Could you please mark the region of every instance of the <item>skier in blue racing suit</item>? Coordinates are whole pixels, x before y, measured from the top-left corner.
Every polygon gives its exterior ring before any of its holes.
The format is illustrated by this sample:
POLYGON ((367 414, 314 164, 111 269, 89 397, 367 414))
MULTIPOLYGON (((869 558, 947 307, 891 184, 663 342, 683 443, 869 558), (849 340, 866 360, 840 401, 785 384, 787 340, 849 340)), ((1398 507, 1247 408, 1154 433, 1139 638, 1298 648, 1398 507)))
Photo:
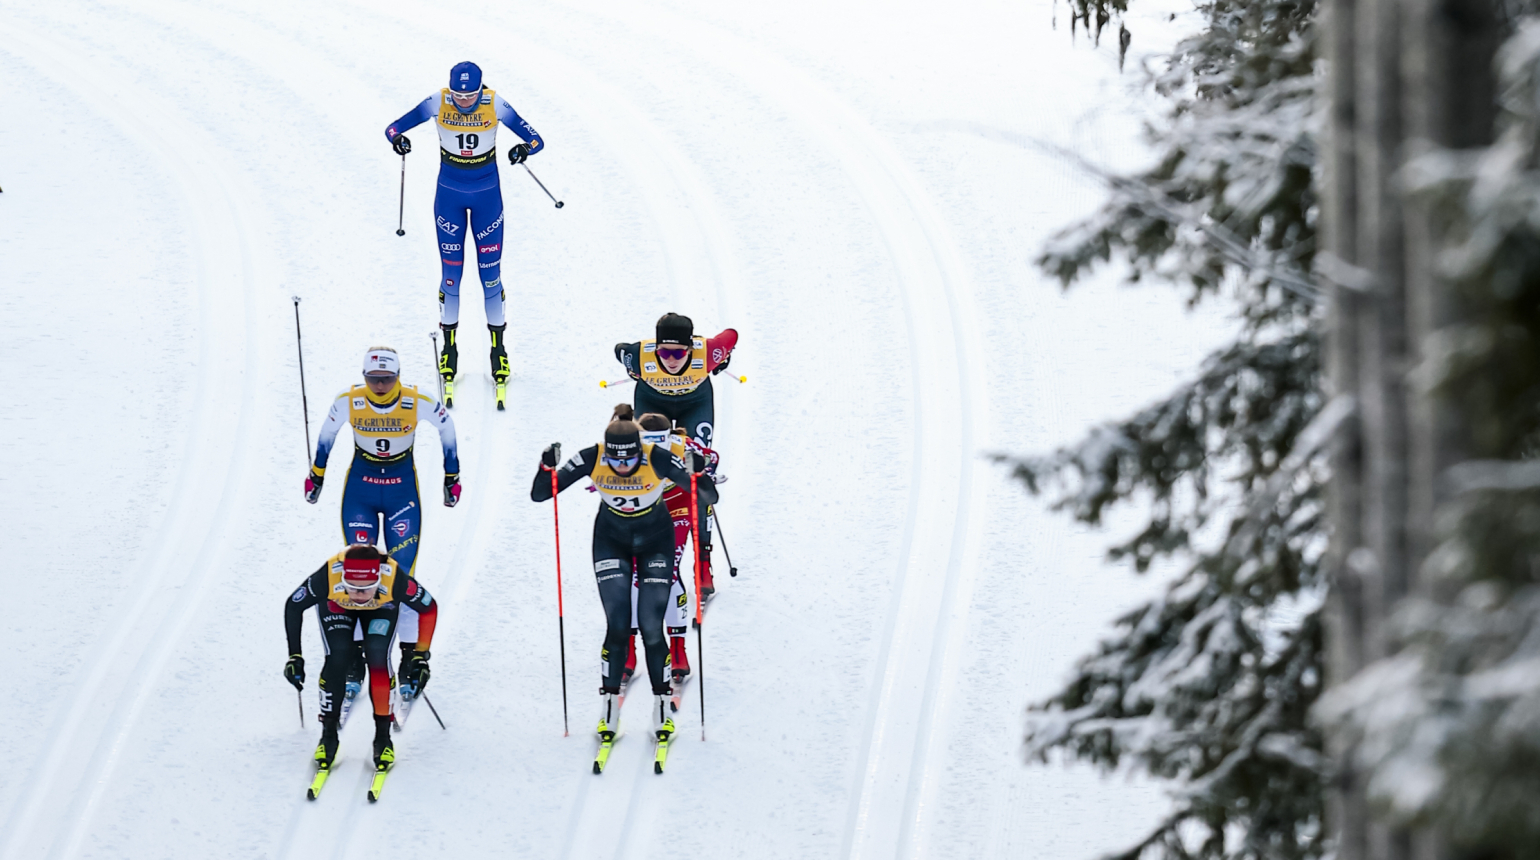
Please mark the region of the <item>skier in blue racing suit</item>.
MULTIPOLYGON (((319 433, 314 463, 304 484, 306 501, 314 505, 320 497, 330 453, 343 426, 352 428, 354 446, 340 508, 343 539, 349 545, 375 546, 381 533, 380 521, 382 517, 386 551, 406 575, 414 575, 422 520, 422 508, 413 453, 418 426, 432 426, 440 436, 444 467, 443 504, 452 508, 460 499, 459 465, 454 424, 448 411, 425 393, 399 382, 400 360, 395 350, 377 345, 366 353, 363 368, 365 384, 355 386, 336 397, 319 433)), ((405 660, 417 640, 417 618, 409 607, 402 610, 398 631, 405 660)), ((359 654, 352 674, 361 682, 363 663, 359 654)), ((349 676, 349 694, 354 693, 354 677, 349 676)))
POLYGON ((503 124, 522 140, 508 151, 510 164, 519 164, 545 147, 542 139, 505 99, 482 85, 482 72, 474 63, 462 62, 452 67, 449 86, 426 99, 387 127, 385 134, 397 154, 406 155, 412 147, 403 132, 434 119, 439 135, 441 164, 435 201, 435 212, 443 275, 439 295, 445 346, 438 369, 445 382, 445 406, 451 405, 458 358, 457 330, 466 245, 474 239, 488 325, 491 335, 491 368, 495 382, 504 385, 510 372, 505 344, 506 317, 505 295, 500 276, 504 219, 495 144, 498 123, 503 124))

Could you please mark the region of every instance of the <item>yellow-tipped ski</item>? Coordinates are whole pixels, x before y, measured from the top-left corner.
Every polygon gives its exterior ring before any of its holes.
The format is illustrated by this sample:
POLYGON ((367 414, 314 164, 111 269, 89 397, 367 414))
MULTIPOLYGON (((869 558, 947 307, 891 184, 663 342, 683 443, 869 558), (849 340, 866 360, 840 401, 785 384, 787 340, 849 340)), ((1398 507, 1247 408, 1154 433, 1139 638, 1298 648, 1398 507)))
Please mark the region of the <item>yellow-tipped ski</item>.
POLYGON ((599 750, 593 762, 593 773, 597 775, 602 773, 607 762, 614 744, 618 736, 611 732, 602 733, 599 750))
POLYGON ((307 799, 312 800, 316 800, 324 787, 331 771, 335 766, 340 756, 334 756, 332 763, 328 766, 322 766, 318 765, 317 771, 307 792, 307 799))
POLYGON ((368 793, 368 800, 371 802, 377 802, 382 792, 386 778, 392 766, 387 764, 378 766, 368 793))
POLYGON ((666 762, 668 750, 672 739, 673 732, 660 732, 657 745, 654 764, 654 770, 655 774, 663 774, 666 762))

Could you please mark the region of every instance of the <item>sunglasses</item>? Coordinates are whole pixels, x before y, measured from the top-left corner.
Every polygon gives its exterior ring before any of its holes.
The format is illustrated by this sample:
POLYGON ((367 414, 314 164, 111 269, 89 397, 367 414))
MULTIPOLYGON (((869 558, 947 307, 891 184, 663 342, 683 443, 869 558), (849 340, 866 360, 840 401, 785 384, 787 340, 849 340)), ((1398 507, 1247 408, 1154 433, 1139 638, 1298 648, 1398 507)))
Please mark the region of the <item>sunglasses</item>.
POLYGON ((469 105, 474 103, 480 99, 481 91, 479 87, 476 91, 465 93, 452 92, 451 97, 456 103, 464 105, 469 105))
POLYGON ((365 374, 365 381, 371 384, 393 384, 398 377, 394 374, 365 374))
POLYGON ((602 458, 604 463, 615 469, 628 470, 634 467, 639 463, 640 455, 635 455, 625 458, 615 458, 607 456, 602 458))
POLYGON ((658 348, 657 353, 661 358, 673 361, 682 359, 689 355, 690 350, 686 348, 658 348))

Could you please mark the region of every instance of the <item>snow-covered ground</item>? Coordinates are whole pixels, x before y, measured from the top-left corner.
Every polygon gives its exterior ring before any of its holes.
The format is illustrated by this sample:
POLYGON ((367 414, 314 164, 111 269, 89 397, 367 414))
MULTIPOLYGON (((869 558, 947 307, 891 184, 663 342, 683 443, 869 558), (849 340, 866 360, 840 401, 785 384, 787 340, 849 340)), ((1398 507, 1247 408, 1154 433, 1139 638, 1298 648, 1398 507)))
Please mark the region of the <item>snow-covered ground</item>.
MULTIPOLYGON (((1050 0, 891 4, 802 0, 772 4, 575 2, 491 3, 7 2, 0 17, 0 378, 13 393, 0 416, 0 512, 12 549, 3 576, 8 654, 0 727, 0 857, 319 857, 1086 858, 1131 841, 1165 809, 1157 785, 1020 761, 1020 708, 1051 690, 1115 615, 1154 585, 1099 562, 1104 536, 1079 532, 1021 493, 980 452, 1044 450, 1169 388, 1226 329, 1221 317, 1187 315, 1169 290, 1116 288, 1109 277, 1065 295, 1030 264, 1045 237, 1099 201, 1099 188, 1031 141, 1054 142, 1105 164, 1136 164, 1139 107, 1109 45, 1075 44, 1050 0), (300 295, 312 426, 375 342, 402 350, 407 380, 429 386, 438 266, 432 229, 433 133, 420 129, 407 169, 405 238, 394 235, 400 165, 380 131, 470 58, 549 142, 530 166, 568 204, 558 212, 522 170, 503 168, 513 376, 509 412, 492 410, 478 301, 466 301, 459 426, 465 499, 455 510, 428 505, 418 574, 444 606, 429 689, 449 731, 420 712, 397 741, 399 764, 380 805, 365 803, 368 720, 343 733, 344 762, 320 802, 305 802, 321 647, 308 623, 305 724, 284 681, 280 606, 302 577, 338 548, 338 481, 313 508, 301 500, 306 454, 291 296, 300 295), (563 496, 567 642, 574 734, 562 737, 551 513, 526 496, 541 446, 591 444, 620 394, 596 384, 618 375, 610 344, 641 338, 667 309, 743 333, 732 367, 748 384, 717 383, 726 539, 742 576, 725 576, 706 633, 707 741, 692 702, 665 776, 654 776, 642 732, 621 741, 604 776, 588 774, 602 616, 586 565, 591 496, 563 496)), ((1168 0, 1134 9, 1135 55, 1169 42, 1185 23, 1168 0)), ((437 456, 421 457, 426 502, 436 497, 437 456)))

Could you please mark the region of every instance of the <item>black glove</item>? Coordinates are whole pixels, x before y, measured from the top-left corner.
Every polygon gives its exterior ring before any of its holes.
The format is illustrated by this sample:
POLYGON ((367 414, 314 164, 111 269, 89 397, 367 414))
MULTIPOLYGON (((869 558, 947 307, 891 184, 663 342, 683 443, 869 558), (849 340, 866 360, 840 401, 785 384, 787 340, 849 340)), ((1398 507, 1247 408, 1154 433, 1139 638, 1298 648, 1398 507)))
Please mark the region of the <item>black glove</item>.
POLYGON ((688 452, 689 454, 689 467, 692 472, 697 474, 701 474, 705 472, 709 464, 707 458, 698 452, 692 450, 688 452))
POLYGON ((711 372, 713 375, 721 373, 730 365, 731 353, 729 353, 720 364, 715 367, 711 372))
POLYGON ((557 465, 557 455, 554 446, 547 446, 542 453, 541 458, 541 462, 544 467, 548 469, 554 469, 557 465))
POLYGON ((420 696, 431 675, 429 664, 429 659, 431 655, 429 651, 415 651, 407 657, 404 663, 402 673, 403 679, 402 683, 410 697, 420 696))
POLYGON ((457 503, 461 494, 461 487, 459 481, 458 473, 446 474, 444 481, 444 503, 446 507, 454 507, 457 503))
POLYGON ((305 499, 308 503, 315 504, 319 499, 324 479, 323 474, 317 471, 312 467, 308 476, 305 482, 305 499))
POLYGON ((300 654, 291 655, 283 671, 285 679, 297 689, 302 691, 305 677, 304 668, 304 659, 300 654))
POLYGON ((523 163, 531 153, 529 145, 525 143, 521 143, 512 147, 508 152, 508 159, 511 165, 517 165, 523 163))
POLYGON ((398 134, 391 142, 392 147, 396 154, 404 156, 411 151, 411 141, 403 134, 398 134))

